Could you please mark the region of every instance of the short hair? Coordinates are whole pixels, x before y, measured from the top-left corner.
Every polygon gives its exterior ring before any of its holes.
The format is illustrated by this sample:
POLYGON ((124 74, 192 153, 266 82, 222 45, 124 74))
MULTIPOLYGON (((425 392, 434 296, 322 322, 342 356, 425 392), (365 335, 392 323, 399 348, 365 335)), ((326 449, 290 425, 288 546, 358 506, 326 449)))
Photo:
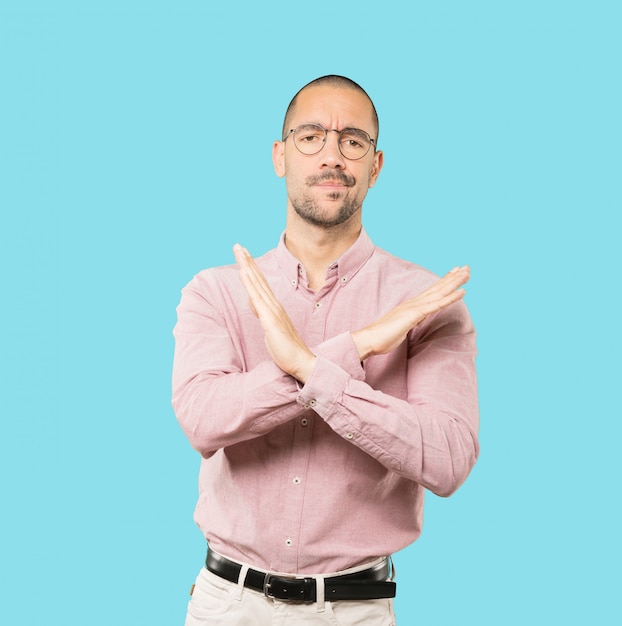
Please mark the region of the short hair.
POLYGON ((374 104, 367 92, 356 82, 344 76, 336 75, 327 75, 315 79, 305 85, 298 91, 289 104, 285 114, 282 133, 283 138, 289 131, 289 120, 295 107, 299 95, 308 88, 318 86, 326 86, 351 89, 358 91, 366 97, 371 105, 372 111, 373 121, 376 127, 376 142, 379 134, 379 124, 378 115, 374 104))

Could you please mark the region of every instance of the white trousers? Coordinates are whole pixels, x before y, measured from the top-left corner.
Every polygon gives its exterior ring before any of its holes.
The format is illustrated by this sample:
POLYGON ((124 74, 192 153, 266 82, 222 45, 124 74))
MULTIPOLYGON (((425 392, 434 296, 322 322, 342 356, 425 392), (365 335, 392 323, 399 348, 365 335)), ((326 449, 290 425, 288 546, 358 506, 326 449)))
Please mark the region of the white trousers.
MULTIPOLYGON (((289 602, 267 597, 260 592, 243 587, 243 583, 248 567, 243 567, 237 584, 225 580, 203 568, 196 579, 186 617, 185 626, 312 626, 395 626, 395 620, 392 599, 378 599, 350 601, 325 601, 320 598, 318 602, 312 603, 289 602)), ((370 567, 346 569, 346 573, 370 567)))

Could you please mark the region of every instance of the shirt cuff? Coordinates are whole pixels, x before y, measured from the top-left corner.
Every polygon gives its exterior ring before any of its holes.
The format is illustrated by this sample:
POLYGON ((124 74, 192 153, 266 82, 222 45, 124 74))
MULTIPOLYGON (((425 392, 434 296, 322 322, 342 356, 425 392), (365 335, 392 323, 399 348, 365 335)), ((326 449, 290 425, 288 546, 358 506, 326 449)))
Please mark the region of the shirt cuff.
POLYGON ((297 398, 297 402, 305 408, 314 410, 324 419, 328 418, 336 409, 348 382, 351 378, 349 373, 331 361, 317 354, 316 362, 311 374, 302 388, 297 398))
POLYGON ((361 381, 365 379, 365 372, 351 334, 350 332, 344 332, 312 348, 312 352, 319 357, 323 357, 348 373, 351 378, 361 381))

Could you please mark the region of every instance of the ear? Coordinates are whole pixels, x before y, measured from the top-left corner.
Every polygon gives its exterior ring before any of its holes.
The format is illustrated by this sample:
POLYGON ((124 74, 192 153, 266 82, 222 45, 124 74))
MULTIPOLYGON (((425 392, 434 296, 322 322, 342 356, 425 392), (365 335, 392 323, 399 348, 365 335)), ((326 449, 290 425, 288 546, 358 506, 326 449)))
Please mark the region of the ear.
POLYGON ((277 176, 281 178, 285 176, 285 165, 284 152, 285 146, 284 142, 280 141, 275 141, 273 145, 272 152, 272 157, 274 169, 277 176))
POLYGON ((382 168, 384 163, 384 156, 382 151, 376 151, 374 154, 374 158, 369 178, 369 188, 373 187, 375 184, 382 168))

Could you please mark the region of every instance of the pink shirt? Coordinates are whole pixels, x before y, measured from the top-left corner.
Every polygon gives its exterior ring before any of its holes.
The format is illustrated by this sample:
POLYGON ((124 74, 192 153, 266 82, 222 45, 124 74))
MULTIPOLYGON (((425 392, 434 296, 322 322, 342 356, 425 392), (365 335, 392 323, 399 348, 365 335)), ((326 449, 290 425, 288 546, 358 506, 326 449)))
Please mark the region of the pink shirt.
POLYGON ((370 323, 407 298, 415 295, 438 279, 431 273, 375 247, 363 229, 357 242, 328 269, 326 286, 316 293, 308 289, 304 268, 281 241, 278 247, 256 260, 307 345, 318 357, 312 374, 304 386, 276 366, 267 353, 260 324, 251 311, 235 265, 202 270, 183 290, 174 334, 176 342, 173 376, 173 406, 184 432, 202 457, 195 519, 213 549, 229 557, 268 570, 297 574, 335 572, 394 552, 415 541, 421 532, 424 489, 447 497, 466 479, 478 456, 478 407, 475 368, 475 332, 464 303, 456 303, 409 333, 408 340, 388 355, 371 357, 361 365, 350 332, 370 323))

